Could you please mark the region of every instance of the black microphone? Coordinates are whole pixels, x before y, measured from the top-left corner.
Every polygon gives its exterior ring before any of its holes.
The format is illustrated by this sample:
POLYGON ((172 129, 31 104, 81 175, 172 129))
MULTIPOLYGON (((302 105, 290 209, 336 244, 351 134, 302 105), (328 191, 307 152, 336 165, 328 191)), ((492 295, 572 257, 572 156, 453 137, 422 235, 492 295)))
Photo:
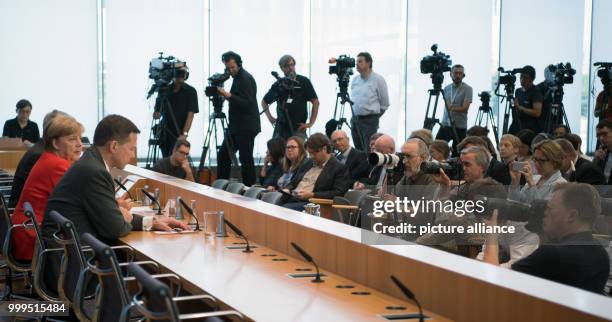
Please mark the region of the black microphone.
POLYGON ((404 294, 407 298, 415 302, 417 305, 419 309, 419 322, 423 322, 424 321, 424 317, 423 313, 422 308, 419 302, 416 298, 413 292, 407 287, 397 278, 392 275, 390 276, 392 280, 404 294))
POLYGON ((143 189, 141 189, 144 194, 152 201, 157 204, 158 210, 157 215, 162 215, 161 211, 161 207, 158 201, 155 197, 145 190, 143 189))
POLYGON ((180 203, 181 204, 183 208, 185 208, 190 215, 195 219, 196 223, 195 231, 201 231, 197 217, 193 212, 193 209, 187 205, 183 199, 182 198, 178 198, 180 203))
POLYGON ((291 242, 292 247, 306 260, 314 265, 316 269, 316 275, 315 279, 312 280, 313 283, 321 283, 325 281, 321 279, 319 270, 318 266, 314 261, 312 257, 304 250, 299 246, 293 242, 291 242))
POLYGON ((242 251, 244 252, 247 253, 253 252, 250 247, 249 241, 239 228, 237 227, 229 221, 224 217, 224 223, 235 233, 239 236, 243 238, 247 244, 246 248, 242 251))
POLYGON ((132 196, 128 189, 121 183, 118 179, 114 178, 114 182, 123 190, 127 192, 127 193, 130 198, 130 199, 135 200, 132 196))

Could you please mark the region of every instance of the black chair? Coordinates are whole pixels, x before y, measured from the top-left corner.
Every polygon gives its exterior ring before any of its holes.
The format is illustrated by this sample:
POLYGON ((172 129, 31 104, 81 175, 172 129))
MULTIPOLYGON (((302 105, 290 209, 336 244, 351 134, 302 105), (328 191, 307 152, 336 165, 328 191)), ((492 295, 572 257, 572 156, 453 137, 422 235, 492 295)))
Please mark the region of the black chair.
POLYGON ((261 196, 266 190, 265 188, 261 187, 251 187, 245 191, 243 195, 246 197, 254 199, 259 199, 261 196))
POLYGON ((224 189, 228 192, 236 194, 242 194, 243 190, 244 190, 245 186, 243 183, 235 182, 227 185, 228 186, 224 189))
POLYGON ((354 190, 350 189, 352 190, 347 191, 345 195, 341 197, 341 196, 334 197, 333 202, 332 209, 333 207, 332 220, 333 220, 352 225, 357 225, 357 218, 359 218, 362 202, 364 198, 369 192, 369 190, 354 190))
POLYGON ((282 204, 281 203, 282 195, 283 197, 282 193, 275 191, 271 192, 266 192, 262 194, 261 199, 262 201, 273 204, 278 205, 282 204))
MULTIPOLYGON (((122 270, 123 264, 119 262, 113 249, 90 234, 86 233, 82 235, 82 242, 93 250, 93 257, 87 263, 86 269, 82 271, 75 295, 75 307, 79 307, 79 310, 83 310, 81 300, 86 291, 87 285, 85 282, 87 274, 92 274, 97 277, 98 284, 95 295, 95 309, 92 315, 92 321, 101 322, 112 322, 119 321, 123 309, 130 304, 130 298, 126 283, 132 281, 136 280, 132 277, 124 277, 122 270)), ((155 274, 154 278, 165 278, 172 279, 175 283, 177 287, 177 294, 180 289, 180 278, 174 274, 155 274)), ((139 265, 151 265, 154 269, 158 270, 159 266, 154 262, 133 262, 139 265)), ((143 317, 136 317, 138 316, 129 318, 138 320, 143 317)))
POLYGON ((123 312, 121 321, 127 321, 127 313, 130 309, 134 308, 148 320, 152 321, 156 321, 160 320, 176 322, 184 320, 197 319, 206 319, 206 321, 223 321, 215 318, 227 316, 236 316, 242 319, 244 318, 242 314, 236 311, 230 310, 221 311, 180 314, 176 304, 177 302, 184 301, 198 300, 209 297, 205 295, 186 296, 179 298, 172 298, 168 286, 155 279, 139 266, 134 264, 130 263, 128 267, 129 272, 135 277, 139 285, 139 292, 133 298, 130 306, 126 307, 123 312))
POLYGON ((34 229, 36 236, 36 241, 35 248, 32 260, 32 285, 37 295, 42 299, 48 301, 61 301, 58 294, 49 287, 45 282, 44 277, 46 260, 49 253, 54 252, 58 253, 63 252, 63 248, 47 248, 43 238, 41 230, 36 219, 35 213, 30 203, 28 202, 24 202, 24 213, 34 229))
POLYGON ((218 179, 213 182, 212 187, 215 188, 223 190, 227 189, 226 188, 229 184, 229 180, 225 179, 218 179))
POLYGON ((4 197, 0 194, 0 246, 1 254, 5 259, 7 272, 5 276, 6 289, 4 294, 2 296, 2 300, 20 299, 25 300, 29 300, 32 296, 31 292, 24 294, 16 294, 13 290, 13 279, 16 272, 21 273, 25 278, 26 285, 30 285, 27 278, 31 272, 31 261, 22 261, 15 258, 13 254, 13 247, 12 234, 14 230, 18 228, 23 229, 28 229, 30 225, 27 223, 13 225, 12 222, 11 217, 6 206, 4 197))

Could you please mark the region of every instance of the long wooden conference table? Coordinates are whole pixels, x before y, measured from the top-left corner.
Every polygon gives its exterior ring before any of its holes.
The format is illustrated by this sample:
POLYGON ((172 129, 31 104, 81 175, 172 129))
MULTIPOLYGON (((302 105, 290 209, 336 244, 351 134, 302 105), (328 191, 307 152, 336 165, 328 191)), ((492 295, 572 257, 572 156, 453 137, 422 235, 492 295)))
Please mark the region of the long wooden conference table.
POLYGON ((164 269, 180 276, 185 290, 194 293, 207 293, 217 298, 225 308, 233 308, 254 321, 386 321, 385 316, 404 317, 413 316, 418 322, 417 309, 391 281, 390 275, 395 275, 409 287, 420 301, 431 321, 610 321, 612 317, 612 299, 607 297, 466 258, 425 246, 412 244, 372 233, 355 227, 273 205, 128 165, 123 171, 114 170, 114 174, 133 175, 143 178, 130 190, 134 191, 146 183, 152 189, 159 188, 162 201, 179 196, 186 200, 196 200, 200 221, 203 211, 224 211, 226 218, 239 227, 257 248, 247 254, 236 248, 242 240, 234 236, 223 238, 207 237, 202 233, 163 235, 152 232, 133 232, 122 238, 122 242, 133 247, 140 256, 158 262, 164 269), (312 283, 310 278, 291 278, 291 273, 314 273, 313 266, 302 259, 291 246, 291 242, 298 244, 311 255, 326 275, 324 283, 312 283), (369 244, 363 240, 377 240, 377 244, 369 244))

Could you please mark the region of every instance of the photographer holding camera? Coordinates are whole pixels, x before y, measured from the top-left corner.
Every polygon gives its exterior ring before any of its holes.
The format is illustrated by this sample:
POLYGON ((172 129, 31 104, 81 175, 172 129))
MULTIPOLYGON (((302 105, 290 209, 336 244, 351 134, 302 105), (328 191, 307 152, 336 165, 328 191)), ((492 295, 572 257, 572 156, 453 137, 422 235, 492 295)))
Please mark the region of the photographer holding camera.
POLYGON ((530 129, 537 133, 541 133, 541 125, 539 120, 542 113, 542 107, 543 97, 538 87, 533 84, 536 76, 536 71, 532 66, 528 65, 521 69, 520 79, 521 87, 516 90, 515 95, 514 107, 520 119, 518 120, 513 119, 509 129, 508 133, 516 135, 521 129, 530 129))
POLYGON ((379 122, 380 118, 390 105, 387 85, 383 77, 377 73, 373 72, 372 68, 373 60, 371 55, 366 52, 362 52, 357 55, 357 61, 356 68, 360 75, 353 78, 351 86, 351 96, 354 103, 353 108, 354 114, 351 120, 351 133, 356 149, 370 153, 369 147, 365 145, 372 134, 376 133, 379 127, 379 122))
POLYGON ((275 127, 273 137, 281 137, 285 139, 295 135, 306 137, 306 129, 311 128, 314 124, 318 115, 319 102, 317 95, 310 80, 304 76, 296 74, 296 61, 291 55, 283 55, 279 61, 279 65, 286 79, 280 79, 274 83, 264 97, 261 103, 262 108, 271 124, 275 127), (273 117, 269 109, 270 105, 276 101, 277 103, 277 118, 273 117), (307 106, 307 102, 311 102, 312 108, 310 119, 307 124, 306 121, 308 115, 307 106), (287 85, 282 82, 292 82, 287 85))
MULTIPOLYGON (((261 131, 259 113, 257 104, 256 93, 257 90, 256 83, 252 75, 242 68, 242 61, 240 56, 232 51, 222 54, 222 61, 233 79, 231 89, 228 93, 224 88, 218 88, 218 92, 229 102, 229 123, 228 127, 230 138, 226 137, 225 140, 231 139, 234 150, 239 151, 239 158, 241 165, 242 180, 245 185, 250 186, 256 183, 256 174, 253 157, 254 141, 257 134, 261 131)), ((223 179, 229 179, 231 170, 231 158, 225 142, 223 142, 222 147, 219 151, 218 156, 218 178, 223 179)))
POLYGON ((177 69, 173 79, 172 87, 167 96, 167 99, 170 104, 161 111, 164 99, 163 95, 158 95, 156 101, 153 116, 154 119, 162 118, 160 125, 161 129, 159 139, 159 146, 163 157, 169 157, 172 153, 173 148, 179 138, 186 139, 192 124, 195 113, 199 112, 197 92, 193 87, 185 83, 188 73, 186 66, 177 69))
POLYGON ((465 75, 464 68, 461 64, 456 64, 451 68, 450 75, 453 83, 448 85, 444 89, 444 93, 447 101, 446 102, 448 109, 444 109, 442 125, 437 134, 436 139, 444 140, 448 142, 452 139, 452 150, 454 155, 457 156, 457 144, 466 137, 468 112, 472 99, 473 90, 469 85, 463 82, 465 75), (459 142, 455 141, 449 118, 448 111, 450 111, 450 117, 454 122, 455 127, 458 137, 459 142))

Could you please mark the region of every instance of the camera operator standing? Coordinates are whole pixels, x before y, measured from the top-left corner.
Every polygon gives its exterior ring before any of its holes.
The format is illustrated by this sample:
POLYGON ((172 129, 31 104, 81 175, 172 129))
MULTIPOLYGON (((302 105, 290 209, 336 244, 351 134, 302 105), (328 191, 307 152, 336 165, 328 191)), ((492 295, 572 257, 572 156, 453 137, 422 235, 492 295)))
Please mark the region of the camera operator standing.
POLYGON ((353 78, 351 86, 351 96, 354 103, 353 108, 355 114, 351 120, 351 133, 356 149, 370 153, 369 146, 366 145, 371 135, 377 132, 380 118, 390 105, 387 85, 383 77, 372 70, 372 56, 366 52, 362 52, 357 55, 357 61, 356 68, 360 75, 353 78))
MULTIPOLYGON (((250 186, 256 182, 256 175, 253 156, 254 140, 257 135, 261 130, 256 95, 256 83, 252 75, 242 68, 242 61, 240 56, 236 52, 228 51, 222 55, 222 60, 227 70, 233 79, 232 85, 229 92, 222 88, 218 88, 218 93, 229 101, 229 123, 228 128, 230 137, 234 150, 239 151, 239 158, 241 165, 242 180, 245 185, 250 186)), ((218 178, 225 179, 229 179, 231 170, 231 158, 227 149, 227 144, 223 142, 222 147, 219 151, 218 156, 218 178)), ((225 141, 229 138, 225 136, 225 141)))
POLYGON ((275 126, 273 137, 281 137, 286 140, 290 137, 296 135, 306 138, 306 129, 313 126, 317 118, 319 103, 316 93, 310 80, 304 76, 296 74, 296 61, 291 55, 283 55, 279 61, 279 65, 285 76, 285 79, 280 79, 273 84, 262 100, 261 105, 270 123, 275 126), (277 103, 277 118, 274 118, 269 110, 269 106, 276 101, 277 103), (308 115, 307 105, 308 100, 312 105, 312 110, 309 122, 305 123, 308 115), (283 83, 286 79, 293 82, 286 87, 283 83))
POLYGON ((177 69, 171 90, 168 94, 167 99, 170 104, 162 109, 164 97, 158 94, 156 101, 153 116, 154 119, 162 118, 160 125, 161 129, 159 140, 159 145, 163 157, 167 157, 171 155, 174 146, 179 138, 186 139, 190 130, 195 113, 199 113, 197 94, 196 90, 191 86, 185 83, 188 73, 186 66, 177 69))
POLYGON ((537 86, 534 86, 534 82, 536 75, 535 69, 532 66, 528 65, 521 69, 520 80, 521 88, 516 89, 514 107, 519 117, 520 125, 514 118, 508 132, 508 133, 516 135, 521 129, 530 129, 537 133, 542 132, 539 120, 542 113, 542 106, 543 98, 541 93, 537 86))
POLYGON ((452 80, 452 84, 448 85, 444 88, 444 92, 447 102, 448 110, 444 109, 442 125, 435 138, 437 139, 448 141, 452 140, 452 152, 457 155, 457 145, 466 137, 468 110, 472 102, 473 89, 469 85, 463 82, 465 75, 464 68, 461 64, 456 64, 451 68, 450 75, 452 80), (452 120, 454 121, 459 142, 456 142, 453 135, 448 113, 450 110, 452 120))

